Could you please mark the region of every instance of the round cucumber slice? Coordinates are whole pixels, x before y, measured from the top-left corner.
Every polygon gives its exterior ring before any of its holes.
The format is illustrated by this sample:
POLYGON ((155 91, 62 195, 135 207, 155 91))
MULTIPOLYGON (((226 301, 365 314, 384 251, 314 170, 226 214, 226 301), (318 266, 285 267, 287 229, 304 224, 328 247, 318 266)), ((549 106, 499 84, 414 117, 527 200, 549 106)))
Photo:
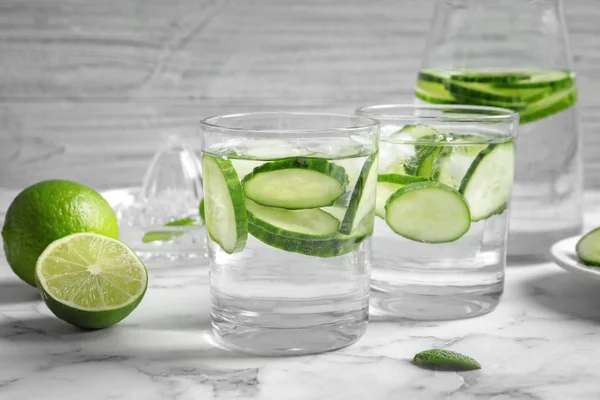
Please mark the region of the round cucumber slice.
POLYGON ((551 93, 549 88, 545 87, 529 88, 524 88, 520 89, 514 88, 496 88, 487 83, 465 82, 451 80, 446 83, 446 87, 453 96, 464 98, 470 98, 473 103, 477 99, 482 99, 506 104, 507 105, 514 103, 527 103, 539 100, 547 96, 551 93))
POLYGON ((249 220, 249 230, 252 235, 269 246, 286 251, 310 256, 326 258, 339 256, 356 250, 359 245, 373 233, 373 213, 366 216, 351 235, 344 235, 336 231, 340 223, 338 219, 326 212, 319 209, 303 210, 288 210, 265 207, 248 200, 249 220))
POLYGON ((581 261, 585 264, 591 266, 600 267, 600 228, 596 228, 583 236, 577 243, 576 248, 576 252, 581 261))
POLYGON ((520 112, 520 124, 530 123, 568 109, 576 103, 577 99, 577 91, 575 87, 557 92, 541 100, 531 104, 524 110, 520 112))
POLYGON ((235 170, 229 160, 204 154, 202 158, 203 164, 205 196, 204 201, 204 211, 206 219, 206 226, 208 234, 212 240, 218 244, 226 253, 231 254, 242 250, 246 243, 248 233, 247 216, 244 193, 235 170))
POLYGON ((250 200, 246 200, 246 205, 248 212, 249 223, 271 233, 288 238, 307 239, 321 239, 334 236, 338 232, 340 224, 339 220, 330 214, 320 209, 292 210, 262 206, 250 200))
POLYGON ((463 71, 451 75, 452 80, 465 82, 488 83, 498 84, 505 83, 518 82, 531 77, 531 72, 523 71, 493 71, 485 72, 463 71))
POLYGON ((396 233, 408 239, 425 243, 442 243, 451 242, 459 239, 470 229, 471 219, 469 207, 463 195, 455 189, 436 182, 420 182, 407 185, 399 189, 387 200, 385 208, 386 212, 385 219, 389 227, 396 233))
POLYGON ((364 164, 355 186, 343 221, 340 230, 341 234, 350 234, 364 218, 368 214, 374 210, 376 199, 376 188, 378 176, 378 153, 374 153, 367 158, 364 164))
POLYGON ((253 169, 251 173, 245 176, 242 183, 246 197, 261 205, 288 209, 292 210, 317 208, 331 205, 345 193, 348 182, 348 178, 343 167, 338 166, 322 158, 298 157, 292 157, 265 163, 253 169))
POLYGON ((445 88, 443 83, 432 82, 424 81, 419 81, 415 89, 415 96, 419 99, 426 102, 436 104, 457 104, 457 101, 449 91, 445 88))
POLYGON ((500 144, 491 144, 481 151, 472 163, 461 182, 460 191, 466 198, 470 207, 472 221, 479 221, 501 213, 506 209, 511 195, 514 177, 515 159, 515 148, 512 141, 500 144))
POLYGON ((558 71, 554 70, 541 70, 539 71, 532 71, 529 77, 513 81, 496 82, 494 86, 505 88, 552 88, 556 90, 573 86, 575 78, 574 72, 561 70, 558 71))

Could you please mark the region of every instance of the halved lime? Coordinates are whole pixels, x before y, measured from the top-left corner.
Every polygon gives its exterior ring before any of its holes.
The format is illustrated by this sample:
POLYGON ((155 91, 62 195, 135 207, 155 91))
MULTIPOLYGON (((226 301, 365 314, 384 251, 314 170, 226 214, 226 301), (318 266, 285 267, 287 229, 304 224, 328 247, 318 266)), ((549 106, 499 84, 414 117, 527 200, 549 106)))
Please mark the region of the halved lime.
POLYGON ((90 233, 76 233, 53 242, 42 252, 36 264, 35 274, 37 286, 44 301, 50 310, 59 318, 75 326, 86 329, 97 329, 109 327, 121 321, 135 309, 142 299, 147 289, 148 277, 146 268, 134 251, 120 241, 101 235, 90 233))

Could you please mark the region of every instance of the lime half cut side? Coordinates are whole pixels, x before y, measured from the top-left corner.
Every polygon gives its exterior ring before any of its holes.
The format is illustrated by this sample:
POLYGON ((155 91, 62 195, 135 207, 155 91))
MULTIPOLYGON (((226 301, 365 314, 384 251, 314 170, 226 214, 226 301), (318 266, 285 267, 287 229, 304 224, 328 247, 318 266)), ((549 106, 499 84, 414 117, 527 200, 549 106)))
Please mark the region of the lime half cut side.
POLYGON ((129 315, 139 304, 147 289, 148 277, 146 268, 134 251, 120 241, 101 235, 90 233, 76 233, 53 242, 44 250, 38 259, 35 271, 36 281, 42 297, 49 309, 59 318, 75 326, 85 329, 99 329, 114 325, 129 315))

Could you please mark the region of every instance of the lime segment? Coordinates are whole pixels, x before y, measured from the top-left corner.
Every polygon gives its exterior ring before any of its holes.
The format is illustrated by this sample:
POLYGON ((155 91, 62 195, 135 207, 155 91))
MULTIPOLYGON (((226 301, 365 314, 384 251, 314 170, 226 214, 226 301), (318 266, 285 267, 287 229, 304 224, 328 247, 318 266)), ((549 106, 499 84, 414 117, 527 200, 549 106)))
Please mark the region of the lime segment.
POLYGON ((120 241, 100 235, 89 233, 79 233, 67 236, 50 244, 39 257, 36 266, 36 280, 43 299, 50 310, 59 318, 78 327, 88 329, 97 329, 111 326, 121 321, 135 309, 145 294, 148 278, 146 268, 134 252, 120 241))

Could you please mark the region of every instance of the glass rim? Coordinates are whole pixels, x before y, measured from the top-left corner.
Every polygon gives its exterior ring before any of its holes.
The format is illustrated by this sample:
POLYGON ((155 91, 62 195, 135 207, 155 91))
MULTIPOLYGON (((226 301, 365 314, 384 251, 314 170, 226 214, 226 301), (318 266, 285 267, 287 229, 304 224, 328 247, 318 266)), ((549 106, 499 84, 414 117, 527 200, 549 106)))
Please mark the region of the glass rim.
POLYGON ((380 122, 373 118, 367 116, 352 114, 329 113, 325 112, 297 111, 290 112, 286 111, 261 111, 259 112, 236 113, 228 114, 216 115, 205 118, 199 122, 202 127, 234 133, 277 134, 297 134, 348 133, 357 133, 369 131, 379 127, 380 122), (223 122, 239 120, 251 116, 278 117, 305 117, 309 118, 328 117, 361 121, 355 126, 336 127, 333 124, 331 128, 266 128, 262 129, 252 128, 247 128, 223 124, 223 122))
POLYGON ((520 117, 518 113, 510 109, 490 106, 475 106, 460 104, 409 104, 377 104, 360 107, 355 110, 356 114, 364 117, 368 117, 376 119, 380 118, 389 120, 404 121, 424 120, 444 122, 518 122, 520 117), (442 112, 442 115, 428 116, 411 115, 401 112, 403 110, 430 110, 442 112), (447 110, 457 110, 467 112, 470 110, 475 114, 467 117, 463 115, 454 117, 450 114, 446 113, 447 110), (401 111, 393 113, 385 113, 386 110, 392 110, 394 109, 401 111))

